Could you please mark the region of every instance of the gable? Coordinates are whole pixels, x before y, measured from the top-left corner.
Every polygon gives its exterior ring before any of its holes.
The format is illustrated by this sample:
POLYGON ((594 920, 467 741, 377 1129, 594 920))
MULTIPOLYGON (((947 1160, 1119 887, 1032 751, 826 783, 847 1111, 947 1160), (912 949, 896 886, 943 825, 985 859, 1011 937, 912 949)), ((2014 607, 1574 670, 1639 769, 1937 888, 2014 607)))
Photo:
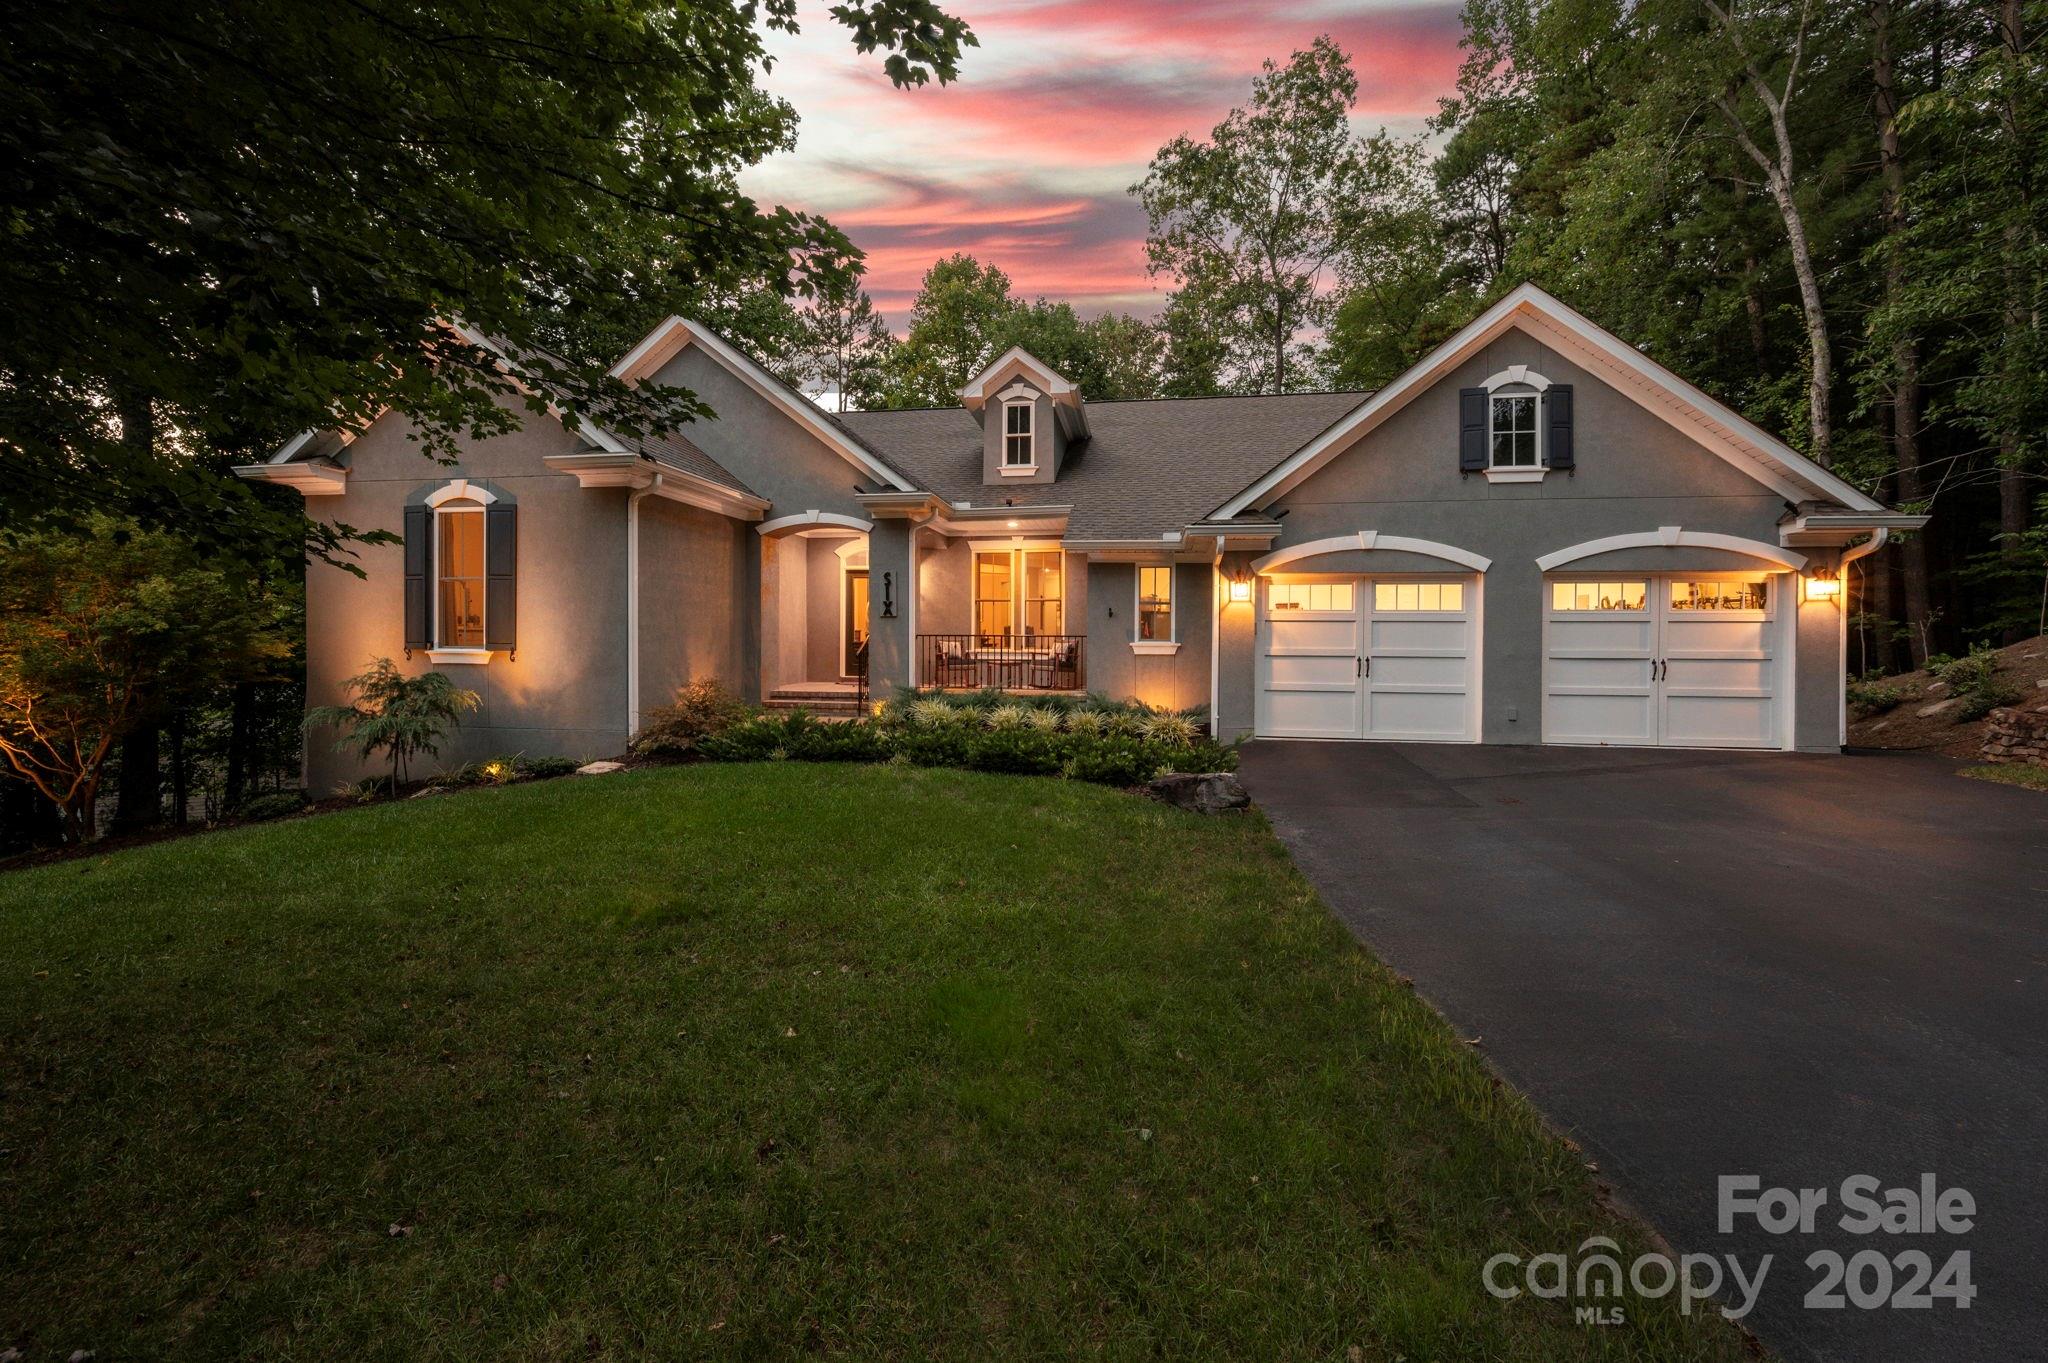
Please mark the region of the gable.
POLYGON ((1535 286, 1524 283, 1347 416, 1220 507, 1215 514, 1223 518, 1266 506, 1437 385, 1446 373, 1459 368, 1510 331, 1518 331, 1602 380, 1665 424, 1789 502, 1820 501, 1860 511, 1882 512, 1881 505, 1535 286))

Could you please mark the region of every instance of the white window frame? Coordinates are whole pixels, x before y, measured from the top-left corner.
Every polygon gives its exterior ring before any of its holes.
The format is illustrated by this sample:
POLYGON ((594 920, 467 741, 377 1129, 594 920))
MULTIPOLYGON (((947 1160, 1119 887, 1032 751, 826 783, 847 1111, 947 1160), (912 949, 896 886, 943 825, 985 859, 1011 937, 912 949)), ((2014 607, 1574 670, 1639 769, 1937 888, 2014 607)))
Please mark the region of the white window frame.
POLYGON ((433 551, 430 564, 429 619, 431 645, 427 651, 429 662, 487 664, 494 651, 483 647, 441 645, 441 607, 442 594, 441 549, 444 542, 442 518, 457 515, 478 516, 485 569, 483 600, 484 638, 488 639, 488 602, 489 524, 485 508, 499 499, 489 490, 464 479, 456 479, 436 490, 425 499, 434 516, 433 551))
POLYGON ((1170 562, 1139 564, 1134 567, 1132 636, 1129 642, 1134 655, 1169 655, 1177 652, 1181 645, 1178 636, 1177 578, 1176 565, 1170 562), (1165 639, 1143 639, 1138 636, 1144 613, 1144 578, 1146 570, 1164 570, 1167 574, 1167 594, 1166 598, 1168 633, 1165 639))
POLYGON ((1001 451, 1000 472, 1006 476, 1017 476, 1035 473, 1037 469, 1036 448, 1036 396, 1030 397, 1006 398, 1002 405, 1001 451), (1020 438, 1026 443, 1028 457, 1021 463, 1012 461, 1012 442, 1020 438), (1020 409, 1024 411, 1024 431, 1012 432, 1010 428, 1010 413, 1020 409))
POLYGON ((1545 424, 1546 392, 1551 383, 1546 377, 1522 365, 1513 365, 1489 377, 1484 384, 1488 394, 1487 447, 1488 464, 1484 474, 1489 483, 1539 482, 1548 474, 1545 424), (1494 415, 1496 402, 1519 397, 1533 397, 1533 433, 1534 463, 1527 465, 1498 465, 1494 463, 1494 415), (1502 392, 1502 388, 1519 391, 1502 392))

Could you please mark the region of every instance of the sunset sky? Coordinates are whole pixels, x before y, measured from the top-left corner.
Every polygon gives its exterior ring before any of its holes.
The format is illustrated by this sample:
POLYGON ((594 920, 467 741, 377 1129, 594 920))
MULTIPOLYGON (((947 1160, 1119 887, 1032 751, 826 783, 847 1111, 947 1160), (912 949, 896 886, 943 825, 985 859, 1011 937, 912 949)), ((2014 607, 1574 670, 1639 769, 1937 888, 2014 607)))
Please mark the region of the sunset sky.
POLYGON ((1327 32, 1350 54, 1361 84, 1355 126, 1415 132, 1451 90, 1460 56, 1457 0, 959 0, 946 7, 969 22, 982 44, 967 53, 955 85, 898 92, 882 73, 880 56, 860 56, 820 0, 802 0, 802 35, 770 37, 777 61, 766 85, 793 104, 802 118, 798 148, 748 172, 744 184, 761 199, 822 212, 867 252, 868 290, 899 331, 922 273, 936 258, 961 249, 1008 272, 1020 296, 1070 300, 1088 314, 1110 309, 1152 313, 1164 296, 1145 273, 1143 212, 1127 192, 1160 144, 1183 131, 1202 135, 1244 98, 1263 59, 1282 58, 1327 32))

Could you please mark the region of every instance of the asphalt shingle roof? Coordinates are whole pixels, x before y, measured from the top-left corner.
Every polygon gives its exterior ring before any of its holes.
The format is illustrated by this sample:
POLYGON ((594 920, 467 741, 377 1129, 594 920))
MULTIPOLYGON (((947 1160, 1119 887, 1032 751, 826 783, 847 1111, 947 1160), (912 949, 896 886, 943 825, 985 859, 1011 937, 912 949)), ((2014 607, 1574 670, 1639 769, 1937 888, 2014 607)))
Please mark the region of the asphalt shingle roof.
POLYGON ((633 440, 612 432, 614 439, 628 448, 669 466, 747 495, 759 495, 695 444, 679 434, 653 435, 633 440))
POLYGON ((1091 438, 1069 450, 1056 482, 992 487, 983 481, 982 428, 965 408, 848 412, 838 417, 862 442, 918 485, 955 503, 1073 506, 1067 532, 1071 539, 1154 538, 1201 520, 1363 401, 1365 392, 1336 392, 1088 403, 1085 409, 1091 438))

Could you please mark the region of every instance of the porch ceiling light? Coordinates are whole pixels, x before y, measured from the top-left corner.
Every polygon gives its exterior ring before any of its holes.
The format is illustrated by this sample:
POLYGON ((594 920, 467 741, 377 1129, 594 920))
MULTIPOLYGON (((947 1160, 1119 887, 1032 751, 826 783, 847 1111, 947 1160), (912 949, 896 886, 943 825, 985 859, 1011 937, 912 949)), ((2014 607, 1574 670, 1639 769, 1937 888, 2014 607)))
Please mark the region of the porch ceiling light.
POLYGON ((1252 583, 1250 577, 1240 575, 1230 579, 1229 586, 1229 594, 1231 602, 1240 603, 1248 603, 1252 597, 1252 583))
POLYGON ((1842 585, 1838 573, 1833 569, 1816 569, 1804 577, 1804 588, 1806 599, 1810 601, 1835 601, 1839 599, 1842 585))
POLYGON ((1020 528, 1020 520, 1012 519, 1006 522, 1007 528, 1016 529, 1020 528))

